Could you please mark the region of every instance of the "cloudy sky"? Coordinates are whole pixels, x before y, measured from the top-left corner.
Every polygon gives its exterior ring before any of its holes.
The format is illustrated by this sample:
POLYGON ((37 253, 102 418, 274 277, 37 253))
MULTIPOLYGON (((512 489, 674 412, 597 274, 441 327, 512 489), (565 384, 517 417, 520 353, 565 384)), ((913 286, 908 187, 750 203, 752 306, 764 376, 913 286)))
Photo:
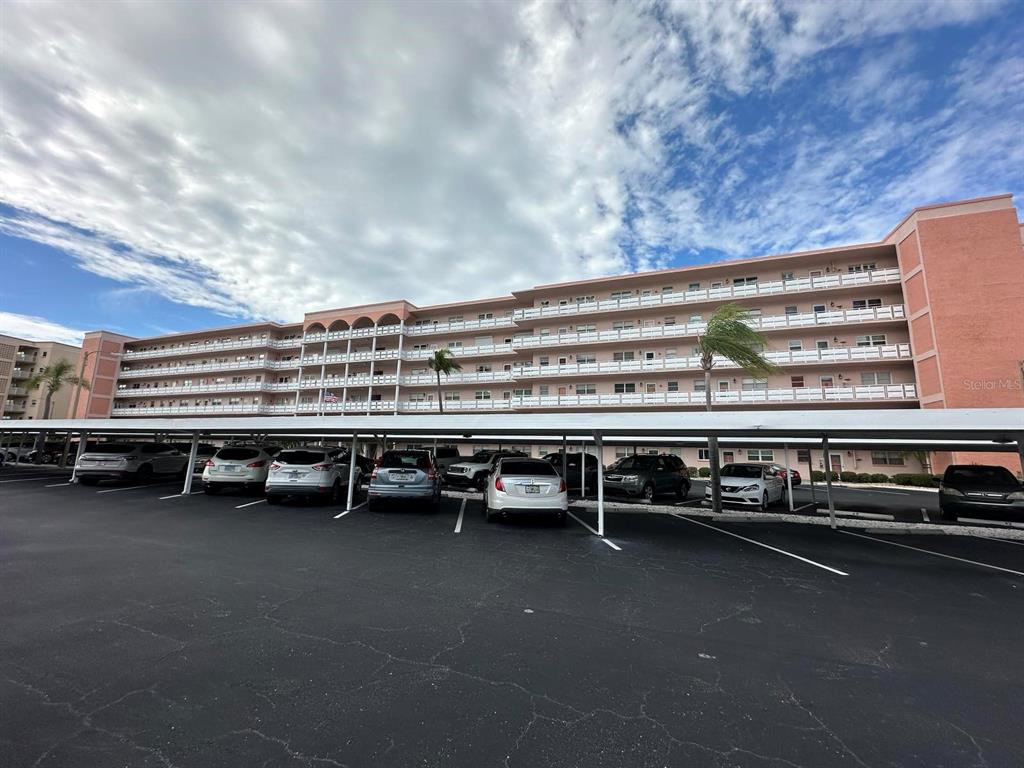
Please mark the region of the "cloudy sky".
POLYGON ((139 336, 262 318, 293 321, 309 310, 399 298, 423 304, 494 295, 544 282, 879 239, 914 205, 1005 192, 1024 198, 1024 4, 1015 1, 734 2, 441 3, 5 2, 0 19, 0 331, 67 339, 99 326, 139 336))

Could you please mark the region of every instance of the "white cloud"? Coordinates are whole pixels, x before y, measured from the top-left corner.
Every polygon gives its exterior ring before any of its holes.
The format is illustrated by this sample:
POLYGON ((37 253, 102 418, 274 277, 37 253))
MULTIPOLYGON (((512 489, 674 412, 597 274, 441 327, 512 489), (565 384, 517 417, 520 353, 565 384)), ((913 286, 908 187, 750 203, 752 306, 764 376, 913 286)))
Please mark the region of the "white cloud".
POLYGON ((53 341, 78 346, 82 343, 84 331, 78 330, 38 317, 18 314, 4 311, 0 311, 0 333, 22 339, 34 341, 53 341))
MULTIPOLYGON (((397 298, 427 303, 504 293, 514 288, 662 264, 669 250, 715 247, 731 254, 826 243, 853 235, 878 238, 901 210, 932 191, 911 190, 905 166, 888 189, 866 181, 901 146, 926 138, 933 158, 909 157, 929 177, 955 178, 941 159, 960 147, 977 159, 985 141, 1007 142, 1005 119, 974 139, 962 120, 890 126, 881 118, 858 127, 844 147, 810 124, 801 133, 780 124, 745 130, 714 98, 774 89, 801 75, 820 51, 915 29, 974 20, 996 8, 986 3, 751 2, 456 4, 399 3, 7 4, 0 43, 0 79, 5 95, 0 199, 24 213, 0 223, 2 230, 67 249, 90 271, 221 313, 295 320, 306 310, 397 298), (756 150, 782 138, 793 153, 768 171, 756 150)), ((899 67, 861 72, 861 95, 899 67)), ((975 83, 981 75, 968 67, 958 76, 975 83)))

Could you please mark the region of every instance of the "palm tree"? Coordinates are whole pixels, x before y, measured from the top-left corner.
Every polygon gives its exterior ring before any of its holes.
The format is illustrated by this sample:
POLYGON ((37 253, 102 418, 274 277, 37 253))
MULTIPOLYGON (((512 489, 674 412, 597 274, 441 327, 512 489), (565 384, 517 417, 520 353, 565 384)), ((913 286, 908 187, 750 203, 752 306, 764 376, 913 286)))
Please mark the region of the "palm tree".
MULTIPOLYGON (((68 360, 60 360, 42 369, 26 383, 26 389, 30 391, 46 387, 43 420, 50 419, 53 396, 66 385, 71 385, 88 389, 89 383, 74 373, 74 366, 68 360)), ((36 444, 36 463, 42 463, 42 452, 45 446, 46 432, 39 432, 36 444)))
MULTIPOLYGON (((714 312, 708 322, 703 334, 698 334, 698 353, 700 357, 700 365, 704 372, 706 411, 712 411, 711 373, 717 358, 724 358, 734 363, 749 375, 760 378, 779 371, 778 367, 765 358, 761 352, 766 342, 764 336, 749 325, 749 313, 741 305, 729 304, 720 307, 714 312)), ((721 513, 720 469, 717 437, 711 436, 708 441, 713 512, 721 513)))
POLYGON ((435 372, 437 379, 437 389, 439 409, 440 413, 443 413, 443 398, 441 390, 441 374, 449 375, 453 372, 462 370, 461 366, 453 357, 451 351, 447 348, 442 348, 435 351, 433 355, 428 361, 429 368, 435 372))

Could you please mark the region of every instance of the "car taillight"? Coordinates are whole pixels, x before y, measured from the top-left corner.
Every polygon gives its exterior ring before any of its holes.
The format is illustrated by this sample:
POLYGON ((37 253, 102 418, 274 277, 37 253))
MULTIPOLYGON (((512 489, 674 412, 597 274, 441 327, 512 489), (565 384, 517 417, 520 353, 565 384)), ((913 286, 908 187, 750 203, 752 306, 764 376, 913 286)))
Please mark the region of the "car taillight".
POLYGON ((311 466, 311 469, 318 471, 324 471, 330 469, 333 465, 329 463, 324 463, 322 464, 316 464, 311 466))
POLYGON ((208 467, 213 467, 215 466, 214 461, 212 459, 205 461, 205 466, 208 467))
POLYGON ((559 493, 566 492, 567 488, 564 478, 560 480, 559 493))
POLYGON ((378 471, 379 471, 377 466, 375 466, 371 473, 371 480, 373 480, 377 479, 378 475, 378 471))
POLYGON ((270 471, 278 471, 281 467, 280 463, 275 462, 270 466, 270 471))
POLYGON ((495 488, 496 490, 504 492, 505 490, 502 479, 499 475, 495 480, 495 488))
POLYGON ((265 460, 260 460, 247 464, 247 468, 261 468, 266 464, 265 460))

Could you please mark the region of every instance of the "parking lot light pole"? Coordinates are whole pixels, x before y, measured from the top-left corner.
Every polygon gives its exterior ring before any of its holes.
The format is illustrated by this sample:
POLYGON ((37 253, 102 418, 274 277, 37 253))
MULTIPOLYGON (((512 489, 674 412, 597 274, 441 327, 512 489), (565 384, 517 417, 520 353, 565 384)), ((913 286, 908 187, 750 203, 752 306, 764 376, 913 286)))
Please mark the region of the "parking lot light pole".
POLYGON ((824 473, 826 485, 826 493, 829 513, 830 525, 832 529, 836 529, 835 507, 832 495, 831 474, 831 466, 829 454, 829 446, 827 434, 822 437, 822 451, 824 463, 824 473))
POLYGON ((199 432, 197 431, 192 433, 188 462, 185 469, 185 478, 182 495, 187 495, 191 493, 195 464, 198 452, 199 432))
POLYGON ((79 443, 77 448, 75 461, 72 474, 70 481, 73 484, 78 483, 76 476, 77 466, 79 465, 82 456, 85 452, 89 434, 88 432, 79 432, 79 443))
POLYGON ((788 500, 789 510, 792 514, 794 507, 791 469, 789 461, 789 453, 788 444, 784 444, 784 461, 786 469, 787 494, 788 500))
POLYGON ((603 440, 600 433, 594 433, 595 443, 597 454, 597 465, 598 469, 597 482, 598 524, 598 535, 603 537, 605 529, 604 522, 604 503, 603 480, 603 440))
POLYGON ((357 443, 358 435, 353 432, 350 451, 349 472, 347 492, 346 512, 350 512, 352 510, 354 494, 357 443))

